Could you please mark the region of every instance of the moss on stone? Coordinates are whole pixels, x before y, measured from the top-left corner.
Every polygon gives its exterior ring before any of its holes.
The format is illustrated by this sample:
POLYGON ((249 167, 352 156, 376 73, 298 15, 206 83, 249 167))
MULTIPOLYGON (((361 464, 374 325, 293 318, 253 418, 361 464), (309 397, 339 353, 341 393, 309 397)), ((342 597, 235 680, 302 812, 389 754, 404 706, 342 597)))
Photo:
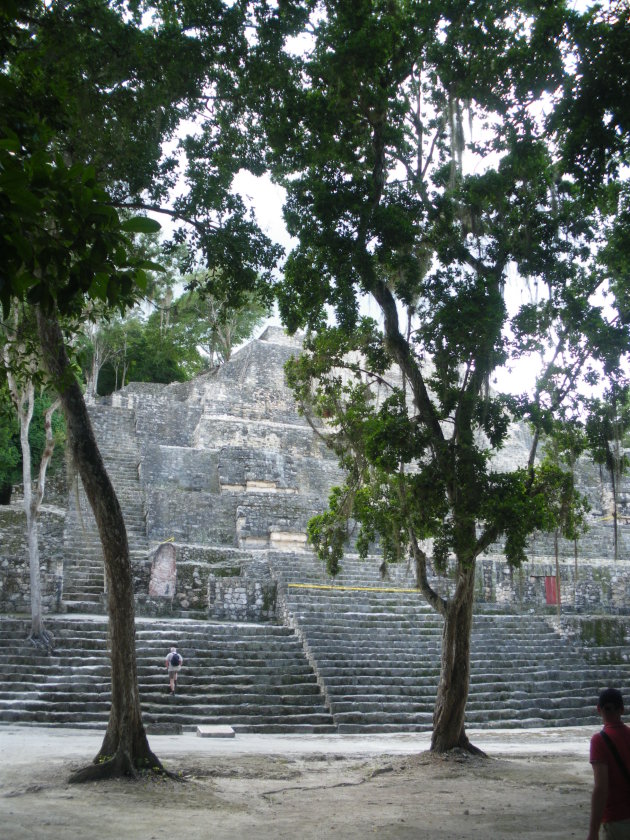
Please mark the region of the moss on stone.
POLYGON ((625 632, 624 626, 622 622, 613 618, 601 617, 603 618, 592 618, 580 620, 580 635, 583 642, 587 644, 602 647, 610 647, 624 644, 625 632))
POLYGON ((239 578, 241 575, 241 567, 237 566, 232 566, 228 567, 213 568, 212 571, 213 575, 219 578, 226 578, 230 577, 239 578))
POLYGON ((264 586, 262 592, 262 606, 263 614, 269 615, 275 613, 277 601, 277 587, 273 584, 268 586, 264 586))

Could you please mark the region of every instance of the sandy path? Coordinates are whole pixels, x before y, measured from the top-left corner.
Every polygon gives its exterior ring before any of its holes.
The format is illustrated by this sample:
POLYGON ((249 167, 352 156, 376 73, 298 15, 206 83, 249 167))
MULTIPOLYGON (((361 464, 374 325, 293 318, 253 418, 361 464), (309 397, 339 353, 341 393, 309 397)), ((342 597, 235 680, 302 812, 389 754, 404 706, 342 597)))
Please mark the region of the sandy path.
POLYGON ((68 773, 89 761, 99 747, 101 734, 73 731, 0 727, 0 836, 5 840, 81 838, 85 840, 159 840, 176 837, 185 840, 279 840, 286 838, 334 840, 377 837, 387 840, 465 838, 566 838, 586 836, 591 776, 587 761, 589 730, 481 734, 474 740, 492 753, 486 760, 462 756, 446 759, 427 754, 427 736, 398 736, 387 738, 317 738, 242 736, 220 742, 193 736, 152 736, 151 746, 168 767, 184 775, 185 784, 167 780, 117 781, 79 786, 67 785, 68 773))

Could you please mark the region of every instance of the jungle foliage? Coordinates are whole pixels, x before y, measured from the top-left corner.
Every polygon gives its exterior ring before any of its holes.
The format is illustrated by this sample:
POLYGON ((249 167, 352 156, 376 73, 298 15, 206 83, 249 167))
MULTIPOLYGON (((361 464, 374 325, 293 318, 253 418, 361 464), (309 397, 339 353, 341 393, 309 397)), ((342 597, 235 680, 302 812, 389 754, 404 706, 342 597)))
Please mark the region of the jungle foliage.
POLYGON ((348 472, 347 483, 333 491, 328 512, 310 522, 310 539, 333 573, 343 558, 350 520, 359 526, 357 547, 363 554, 377 543, 389 562, 412 556, 423 593, 444 618, 441 676, 434 717, 432 749, 471 748, 464 729, 475 563, 488 546, 501 540, 508 562, 516 567, 525 559, 528 537, 536 530, 558 531, 574 539, 584 510, 570 473, 556 458, 538 458, 541 438, 583 424, 594 406, 584 395, 591 388, 623 389, 629 336, 627 312, 627 186, 619 176, 628 153, 627 115, 612 96, 628 92, 628 21, 618 6, 595 7, 581 15, 565 2, 391 2, 295 2, 267 12, 251 62, 250 88, 264 133, 268 165, 287 192, 284 218, 297 244, 288 257, 278 300, 289 329, 309 329, 304 355, 289 366, 289 377, 305 413, 325 418, 324 431, 348 472), (533 444, 525 463, 500 466, 496 458, 515 420, 530 424, 533 444), (501 390, 506 374, 527 362, 539 371, 534 388, 501 390), (451 581, 445 596, 430 581, 432 572, 447 573, 451 581), (303 50, 293 48, 298 30, 291 26, 299 10, 303 50), (366 298, 377 307, 377 320, 364 317, 366 298))

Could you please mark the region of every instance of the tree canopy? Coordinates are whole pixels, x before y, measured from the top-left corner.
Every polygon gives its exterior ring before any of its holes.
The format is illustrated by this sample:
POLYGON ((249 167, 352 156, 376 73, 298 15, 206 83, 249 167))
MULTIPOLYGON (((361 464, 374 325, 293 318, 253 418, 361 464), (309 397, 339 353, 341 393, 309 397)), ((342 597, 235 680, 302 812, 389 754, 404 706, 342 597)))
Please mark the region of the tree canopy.
POLYGON ((181 279, 189 289, 176 298, 172 293, 150 303, 157 308, 147 316, 138 306, 123 316, 115 315, 99 320, 83 329, 76 340, 76 352, 91 394, 107 395, 133 381, 142 382, 168 383, 187 380, 215 369, 229 359, 234 349, 252 336, 268 315, 268 308, 254 294, 243 292, 240 305, 234 308, 205 288, 205 272, 200 277, 189 275, 181 279))
MULTIPOLYGON (((328 2, 285 4, 311 18, 306 49, 295 52, 292 28, 282 29, 284 6, 268 15, 253 53, 251 86, 268 147, 269 166, 288 192, 284 218, 298 243, 288 257, 278 299, 289 328, 310 327, 305 355, 288 370, 304 409, 328 418, 330 440, 348 470, 347 484, 333 492, 329 511, 310 524, 311 539, 334 571, 344 552, 345 524, 351 515, 361 526, 358 547, 365 552, 377 537, 388 560, 412 554, 423 593, 445 619, 441 677, 434 718, 433 749, 470 746, 464 730, 475 561, 488 546, 501 538, 508 561, 517 566, 525 557, 528 536, 536 529, 556 528, 564 486, 560 466, 537 459, 539 438, 560 422, 577 422, 585 407, 582 386, 605 382, 621 385, 629 335, 622 303, 626 287, 605 258, 606 237, 617 230, 623 188, 616 179, 617 164, 603 167, 608 179, 593 190, 576 183, 576 128, 581 100, 591 83, 583 71, 574 96, 575 67, 591 67, 588 52, 602 38, 615 56, 627 32, 627 21, 601 25, 598 15, 580 15, 560 0, 538 5, 525 2, 328 2), (512 470, 496 467, 493 458, 515 420, 528 421, 535 432, 529 458, 512 470), (497 373, 527 359, 541 369, 533 390, 502 394, 497 373), (445 597, 430 584, 430 571, 448 570, 454 583, 445 597), (378 306, 380 321, 367 320, 361 312, 366 295, 378 306), (564 109, 564 121, 550 122, 558 102, 564 109), (272 43, 277 57, 267 72, 272 43), (338 325, 328 326, 331 308, 338 325)), ((606 162, 622 152, 610 132, 599 147, 606 162)), ((601 84, 610 66, 603 57, 595 75, 601 84)), ((610 128, 606 105, 598 116, 610 128)))

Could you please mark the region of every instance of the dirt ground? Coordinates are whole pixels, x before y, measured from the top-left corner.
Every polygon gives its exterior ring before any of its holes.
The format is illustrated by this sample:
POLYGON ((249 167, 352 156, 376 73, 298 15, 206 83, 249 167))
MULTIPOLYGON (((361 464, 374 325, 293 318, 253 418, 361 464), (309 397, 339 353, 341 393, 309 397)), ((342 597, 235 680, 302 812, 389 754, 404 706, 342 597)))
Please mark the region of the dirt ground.
POLYGON ((488 759, 457 755, 442 759, 426 752, 426 740, 336 741, 329 739, 316 740, 254 741, 211 744, 204 739, 152 736, 151 747, 170 770, 180 773, 184 781, 142 779, 136 782, 121 780, 75 786, 67 784, 69 773, 90 761, 100 743, 98 734, 7 727, 0 729, 0 836, 5 840, 80 838, 84 840, 157 840, 177 838, 184 840, 292 840, 380 838, 386 840, 466 838, 582 838, 586 837, 592 776, 588 761, 588 734, 579 732, 574 744, 557 744, 543 733, 504 748, 499 737, 490 743, 488 759))

